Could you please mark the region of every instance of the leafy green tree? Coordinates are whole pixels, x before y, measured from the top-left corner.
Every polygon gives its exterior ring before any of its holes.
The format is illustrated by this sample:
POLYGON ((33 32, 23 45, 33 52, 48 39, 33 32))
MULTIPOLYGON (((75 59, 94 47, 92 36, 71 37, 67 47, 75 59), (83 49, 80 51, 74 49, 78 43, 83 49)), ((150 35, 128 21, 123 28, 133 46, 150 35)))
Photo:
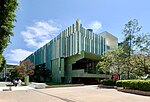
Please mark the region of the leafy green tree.
POLYGON ((135 42, 136 46, 137 44, 136 49, 136 51, 134 56, 132 56, 137 58, 133 58, 134 63, 134 67, 139 68, 137 69, 141 72, 143 72, 143 76, 145 74, 150 74, 150 34, 146 33, 148 34, 139 34, 136 39, 135 42))
POLYGON ((141 28, 142 27, 138 27, 138 23, 136 20, 137 24, 136 22, 136 27, 131 29, 134 29, 132 30, 136 29, 134 37, 134 39, 132 39, 132 42, 134 47, 131 48, 135 51, 134 52, 132 56, 131 54, 129 57, 128 63, 129 62, 128 66, 131 70, 131 68, 133 69, 137 69, 134 72, 137 74, 135 75, 142 76, 145 74, 150 74, 150 64, 149 66, 150 60, 150 35, 149 33, 143 34, 144 33, 140 34, 139 33, 139 32, 141 28))
POLYGON ((45 67, 45 64, 41 64, 37 66, 36 67, 34 71, 35 71, 35 72, 33 76, 32 76, 35 81, 39 82, 44 81, 45 82, 47 78, 50 78, 51 76, 51 71, 45 67), (41 80, 42 77, 44 80, 41 80))
POLYGON ((112 63, 112 59, 111 61, 110 57, 104 55, 103 57, 102 55, 100 60, 96 66, 99 72, 102 73, 109 74, 110 72, 110 68, 112 63))
POLYGON ((140 31, 142 27, 140 25, 139 27, 138 20, 134 19, 132 20, 131 20, 126 24, 125 25, 125 26, 122 33, 124 34, 125 38, 123 42, 123 46, 124 50, 129 57, 133 54, 134 48, 134 47, 136 44, 135 43, 136 37, 140 31))
POLYGON ((18 0, 0 0, 0 60, 0 66, 3 62, 3 60, 2 61, 1 59, 4 59, 3 58, 2 54, 4 50, 7 46, 10 41, 10 36, 14 35, 13 34, 12 30, 14 27, 13 22, 16 21, 15 16, 15 11, 17 8, 18 4, 18 0))
POLYGON ((134 53, 135 49, 136 45, 137 47, 137 43, 135 43, 137 39, 137 37, 142 27, 140 25, 139 27, 138 20, 134 19, 132 20, 131 20, 126 24, 125 25, 125 26, 122 33, 124 34, 125 38, 124 42, 123 40, 123 45, 124 51, 127 56, 126 58, 127 60, 126 62, 127 66, 126 65, 127 69, 128 80, 130 77, 130 73, 133 69, 133 68, 130 62, 132 61, 130 61, 131 59, 131 55, 134 53))
POLYGON ((133 68, 134 66, 134 71, 133 74, 134 72, 137 76, 141 77, 145 75, 150 74, 150 57, 145 55, 139 54, 135 54, 131 56, 131 63, 133 68))
POLYGON ((115 74, 121 75, 125 73, 126 69, 126 54, 125 56, 124 51, 122 47, 119 47, 112 50, 109 50, 106 54, 109 58, 110 56, 110 58, 112 61, 111 72, 113 73, 117 73, 115 74))
POLYGON ((0 59, 1 64, 0 65, 0 73, 2 71, 6 64, 6 61, 4 57, 0 55, 1 56, 0 59))
POLYGON ((16 69, 16 67, 14 70, 10 72, 12 74, 10 75, 6 75, 8 76, 8 80, 13 81, 13 79, 15 79, 23 76, 19 75, 16 69))
POLYGON ((148 33, 144 34, 139 34, 136 39, 135 42, 136 46, 137 44, 136 48, 136 52, 144 55, 149 55, 150 53, 150 34, 148 33))
POLYGON ((98 64, 97 63, 97 67, 99 71, 104 71, 102 72, 106 73, 110 72, 112 74, 116 74, 120 75, 124 74, 126 70, 125 67, 126 69, 126 65, 125 63, 126 57, 124 53, 124 51, 122 47, 117 47, 119 48, 116 48, 112 50, 107 51, 103 57, 102 55, 102 57, 98 64))
POLYGON ((150 76, 150 34, 140 34, 140 31, 142 27, 138 25, 138 22, 135 18, 134 20, 130 20, 125 26, 123 30, 123 33, 125 37, 125 39, 123 42, 122 47, 119 47, 115 49, 107 51, 100 61, 97 66, 100 72, 101 71, 107 72, 109 71, 112 73, 116 73, 123 76, 123 75, 127 76, 127 79, 132 78, 139 78, 143 76, 149 74, 150 76))

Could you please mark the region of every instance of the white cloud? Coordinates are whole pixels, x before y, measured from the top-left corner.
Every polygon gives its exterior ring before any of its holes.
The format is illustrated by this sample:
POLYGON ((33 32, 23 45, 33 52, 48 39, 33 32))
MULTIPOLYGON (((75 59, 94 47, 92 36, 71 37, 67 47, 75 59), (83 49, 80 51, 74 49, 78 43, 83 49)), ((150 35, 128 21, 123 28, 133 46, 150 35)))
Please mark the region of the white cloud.
POLYGON ((7 60, 8 63, 9 61, 9 64, 17 64, 21 61, 23 60, 28 56, 33 53, 33 52, 21 49, 13 49, 15 50, 11 50, 10 53, 5 55, 5 56, 7 60))
POLYGON ((38 48, 42 46, 58 35, 59 32, 61 28, 61 26, 57 24, 53 21, 52 20, 50 21, 39 21, 34 23, 34 25, 26 27, 26 30, 21 32, 22 36, 23 36, 24 40, 27 44, 27 46, 36 47, 38 48))
MULTIPOLYGON (((48 42, 55 37, 56 37, 60 30, 61 26, 61 25, 56 24, 55 22, 51 20, 52 21, 43 21, 33 22, 35 23, 31 26, 26 27, 26 29, 25 30, 21 32, 21 36, 22 35, 25 42, 26 42, 27 46, 38 48, 42 46, 48 42)), ((10 50, 10 52, 6 54, 5 53, 5 58, 6 58, 8 63, 14 65, 19 64, 19 62, 23 60, 28 56, 34 52, 23 49, 13 49, 15 50, 10 50)))
POLYGON ((88 23, 88 28, 94 29, 92 30, 96 33, 98 33, 102 28, 102 23, 98 21, 95 21, 91 22, 89 25, 88 23))

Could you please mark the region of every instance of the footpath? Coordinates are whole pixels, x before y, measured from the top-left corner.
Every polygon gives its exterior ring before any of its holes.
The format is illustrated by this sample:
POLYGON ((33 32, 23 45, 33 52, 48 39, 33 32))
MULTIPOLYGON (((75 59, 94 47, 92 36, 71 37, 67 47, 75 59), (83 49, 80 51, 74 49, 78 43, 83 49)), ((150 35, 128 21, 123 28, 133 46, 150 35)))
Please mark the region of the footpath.
MULTIPOLYGON (((33 87, 25 86, 15 86, 17 87, 13 86, 11 87, 11 91, 20 90, 24 90, 35 89, 33 87)), ((5 85, 10 84, 10 82, 0 82, 0 91, 6 90, 10 88, 5 85)))

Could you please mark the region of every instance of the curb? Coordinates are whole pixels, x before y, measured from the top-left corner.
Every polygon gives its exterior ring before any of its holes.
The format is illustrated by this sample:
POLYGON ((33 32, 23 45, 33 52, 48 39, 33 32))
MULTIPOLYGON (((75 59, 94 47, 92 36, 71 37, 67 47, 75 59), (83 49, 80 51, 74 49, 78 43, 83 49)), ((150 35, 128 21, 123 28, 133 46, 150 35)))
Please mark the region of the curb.
POLYGON ((100 84, 100 85, 97 86, 100 88, 104 88, 113 89, 117 89, 117 87, 115 86, 109 86, 100 84))
POLYGON ((66 87, 75 87, 80 86, 84 86, 84 84, 76 84, 72 85, 54 85, 46 86, 46 88, 53 88, 66 87))
POLYGON ((122 92, 134 94, 146 96, 150 96, 150 91, 146 92, 146 91, 135 90, 129 89, 117 89, 117 90, 122 92))

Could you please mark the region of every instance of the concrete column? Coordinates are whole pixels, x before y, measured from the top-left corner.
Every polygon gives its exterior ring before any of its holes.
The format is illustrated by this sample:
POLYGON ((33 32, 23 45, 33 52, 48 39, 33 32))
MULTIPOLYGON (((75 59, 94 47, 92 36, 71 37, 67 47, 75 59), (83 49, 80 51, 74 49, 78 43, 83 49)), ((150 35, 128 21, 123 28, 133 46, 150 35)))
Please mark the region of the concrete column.
POLYGON ((66 70, 65 74, 66 72, 65 77, 65 82, 67 83, 71 83, 72 81, 72 75, 71 77, 72 73, 72 64, 68 64, 66 67, 66 68, 65 72, 66 70))

